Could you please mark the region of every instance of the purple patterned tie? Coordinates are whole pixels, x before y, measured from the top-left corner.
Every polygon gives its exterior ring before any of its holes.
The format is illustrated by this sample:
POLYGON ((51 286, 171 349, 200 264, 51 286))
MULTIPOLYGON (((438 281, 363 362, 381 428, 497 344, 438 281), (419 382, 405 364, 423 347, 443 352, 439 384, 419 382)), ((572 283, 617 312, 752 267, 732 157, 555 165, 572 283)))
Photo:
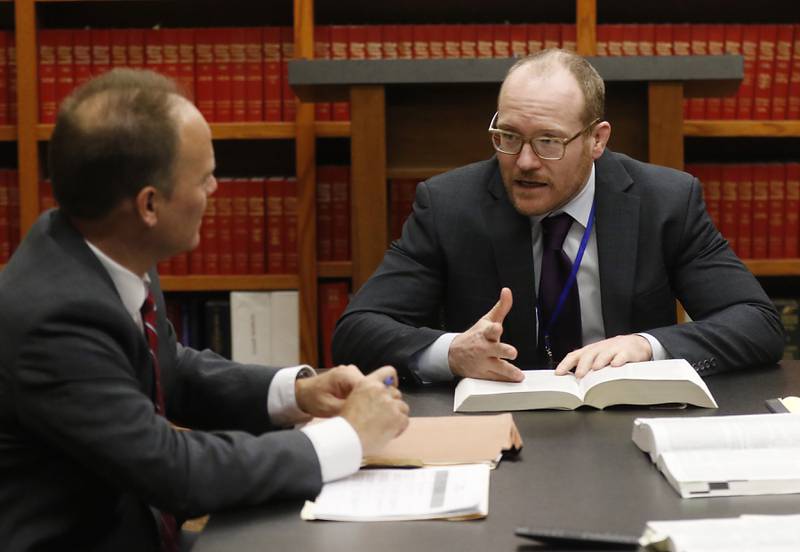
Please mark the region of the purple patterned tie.
MULTIPOLYGON (((156 307, 152 293, 148 289, 148 294, 141 309, 142 320, 150 354, 153 362, 153 370, 155 393, 155 407, 158 414, 165 416, 165 402, 161 384, 160 369, 158 359, 158 334, 156 328, 156 307)), ((172 514, 165 512, 160 512, 160 528, 162 552, 177 552, 179 548, 179 542, 177 522, 172 514)))
POLYGON ((564 240, 574 220, 569 214, 562 213, 542 219, 543 247, 538 302, 540 311, 538 344, 541 352, 547 357, 544 334, 549 325, 549 340, 555 365, 568 353, 582 346, 582 335, 579 297, 576 280, 565 298, 564 304, 556 320, 551 324, 552 315, 557 306, 559 298, 571 272, 572 263, 562 249, 564 240))

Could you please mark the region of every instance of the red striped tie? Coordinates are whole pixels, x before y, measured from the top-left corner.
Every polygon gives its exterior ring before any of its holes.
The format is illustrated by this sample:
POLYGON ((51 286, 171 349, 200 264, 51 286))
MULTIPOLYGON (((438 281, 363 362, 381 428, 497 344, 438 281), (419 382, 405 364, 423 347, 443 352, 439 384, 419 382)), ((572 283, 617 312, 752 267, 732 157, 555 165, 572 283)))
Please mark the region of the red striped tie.
MULTIPOLYGON (((160 369, 158 359, 158 334, 156 328, 156 307, 152 293, 149 291, 141 310, 144 328, 150 354, 152 359, 155 391, 155 407, 158 414, 165 416, 165 403, 161 385, 160 369)), ((172 514, 165 512, 160 512, 162 552, 177 552, 179 548, 179 540, 177 523, 175 518, 172 514)))

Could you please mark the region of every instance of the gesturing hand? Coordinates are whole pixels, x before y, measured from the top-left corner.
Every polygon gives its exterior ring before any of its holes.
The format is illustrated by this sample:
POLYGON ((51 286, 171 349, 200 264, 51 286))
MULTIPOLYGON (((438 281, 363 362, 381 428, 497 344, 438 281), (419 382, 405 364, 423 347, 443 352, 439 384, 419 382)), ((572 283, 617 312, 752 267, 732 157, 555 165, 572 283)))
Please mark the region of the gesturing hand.
POLYGON ((489 312, 479 319, 471 328, 455 337, 451 343, 448 355, 448 360, 451 371, 457 376, 506 381, 518 382, 524 379, 522 371, 506 361, 513 360, 518 356, 515 347, 499 341, 503 331, 503 322, 512 305, 512 294, 510 288, 502 288, 498 301, 489 312))

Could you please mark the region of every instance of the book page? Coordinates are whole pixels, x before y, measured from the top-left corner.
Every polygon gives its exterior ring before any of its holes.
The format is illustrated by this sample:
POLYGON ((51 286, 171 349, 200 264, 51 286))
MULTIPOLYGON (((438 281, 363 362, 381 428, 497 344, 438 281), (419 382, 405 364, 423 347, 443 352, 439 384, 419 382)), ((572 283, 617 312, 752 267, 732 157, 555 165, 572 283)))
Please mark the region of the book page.
POLYGON ((793 413, 800 413, 800 397, 794 396, 790 396, 779 399, 788 412, 793 413))
POLYGON ((788 552, 800 549, 800 515, 787 515, 753 516, 744 515, 737 518, 731 518, 661 521, 650 521, 640 542, 645 546, 668 540, 669 550, 692 552, 727 552, 733 550, 753 551, 788 552))
POLYGON ((301 513, 303 520, 320 519, 346 521, 370 521, 426 519, 470 516, 479 517, 488 515, 489 466, 485 464, 475 464, 446 467, 411 469, 384 469, 362 470, 349 477, 325 484, 320 494, 314 502, 307 502, 301 513))
POLYGON ((725 450, 690 450, 663 452, 656 464, 683 498, 718 496, 729 496, 775 494, 790 494, 800 492, 800 447, 792 448, 776 448, 725 450))
POLYGON ((649 453, 654 462, 661 453, 674 450, 713 449, 731 449, 793 447, 800 446, 800 417, 786 412, 786 414, 764 414, 733 416, 685 417, 667 418, 638 418, 634 420, 633 434, 632 439, 641 450, 649 453))
POLYGON ((523 410, 537 408, 561 408, 570 409, 578 406, 583 402, 576 378, 572 375, 556 376, 553 370, 524 370, 525 379, 519 383, 493 381, 471 378, 463 378, 456 387, 454 397, 454 411, 498 411, 523 410))

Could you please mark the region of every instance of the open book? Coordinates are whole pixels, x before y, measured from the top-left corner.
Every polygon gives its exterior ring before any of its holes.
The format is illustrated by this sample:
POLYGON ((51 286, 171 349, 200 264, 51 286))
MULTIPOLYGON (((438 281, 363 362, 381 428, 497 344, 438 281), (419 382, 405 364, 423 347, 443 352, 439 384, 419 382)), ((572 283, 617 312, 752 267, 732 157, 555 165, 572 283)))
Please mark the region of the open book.
POLYGON ((717 404, 704 382, 685 359, 631 363, 618 367, 607 367, 601 370, 591 372, 579 380, 572 375, 556 376, 553 370, 524 371, 525 381, 518 383, 511 383, 465 378, 456 385, 453 410, 457 412, 525 410, 536 409, 573 409, 586 405, 601 409, 615 404, 645 405, 675 403, 686 403, 702 407, 716 408, 717 404))
POLYGON ((720 518, 648 522, 640 542, 648 550, 655 550, 673 552, 728 552, 732 550, 746 550, 793 551, 800 550, 800 533, 797 529, 800 522, 800 515, 743 515, 736 518, 720 518))
POLYGON ((407 470, 403 469, 376 469, 362 470, 351 476, 324 485, 321 492, 314 502, 306 501, 301 513, 301 519, 308 520, 358 521, 391 521, 433 519, 463 520, 483 518, 488 514, 489 478, 489 464, 474 464, 444 467, 433 467, 407 470))
POLYGON ((662 418, 637 418, 634 422, 632 439, 639 448, 647 453, 677 492, 684 498, 721 496, 800 493, 800 416, 792 414, 763 414, 761 415, 662 418))

